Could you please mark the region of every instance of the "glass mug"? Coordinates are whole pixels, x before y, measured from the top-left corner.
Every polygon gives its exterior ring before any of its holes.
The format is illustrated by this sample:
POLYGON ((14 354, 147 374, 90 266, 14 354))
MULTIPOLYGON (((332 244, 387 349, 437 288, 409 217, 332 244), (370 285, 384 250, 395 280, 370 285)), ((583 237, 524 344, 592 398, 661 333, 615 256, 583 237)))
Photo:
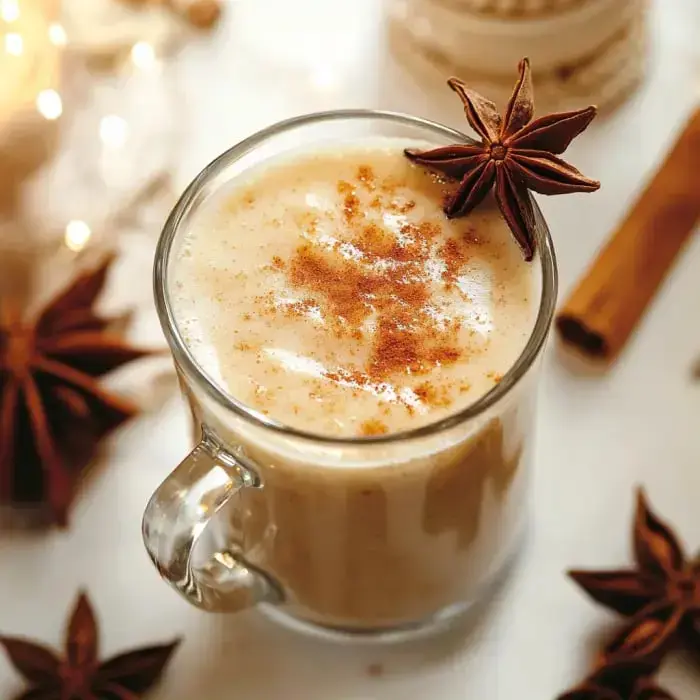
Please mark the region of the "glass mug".
POLYGON ((330 437, 304 432, 282 424, 235 400, 200 367, 184 342, 169 299, 169 265, 191 220, 210 198, 254 166, 307 143, 312 147, 360 138, 386 137, 428 141, 438 145, 470 141, 466 135, 435 123, 398 114, 353 109, 299 117, 277 124, 239 143, 208 165, 186 190, 166 222, 156 253, 154 282, 157 309, 196 427, 197 445, 153 495, 144 514, 143 533, 146 549, 163 578, 195 606, 210 611, 237 611, 257 605, 274 618, 303 630, 378 638, 406 636, 448 625, 482 595, 516 551, 526 516, 538 361, 550 328, 556 299, 556 264, 548 229, 537 206, 535 275, 539 305, 532 333, 520 357, 495 387, 469 407, 434 424, 399 433, 368 437, 330 437))

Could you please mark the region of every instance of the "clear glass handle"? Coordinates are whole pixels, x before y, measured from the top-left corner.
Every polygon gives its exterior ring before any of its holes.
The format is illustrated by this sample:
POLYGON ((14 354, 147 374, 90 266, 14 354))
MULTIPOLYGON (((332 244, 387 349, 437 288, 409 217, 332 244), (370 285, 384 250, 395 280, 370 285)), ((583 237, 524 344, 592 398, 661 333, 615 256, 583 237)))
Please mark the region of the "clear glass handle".
POLYGON ((212 436, 206 436, 166 479, 152 496, 146 508, 142 525, 143 538, 147 551, 162 577, 192 604, 207 611, 218 612, 235 612, 262 602, 279 603, 283 598, 280 587, 264 572, 248 563, 236 551, 212 552, 201 566, 194 566, 194 556, 197 543, 214 514, 242 488, 260 488, 260 481, 254 471, 220 448, 212 436))

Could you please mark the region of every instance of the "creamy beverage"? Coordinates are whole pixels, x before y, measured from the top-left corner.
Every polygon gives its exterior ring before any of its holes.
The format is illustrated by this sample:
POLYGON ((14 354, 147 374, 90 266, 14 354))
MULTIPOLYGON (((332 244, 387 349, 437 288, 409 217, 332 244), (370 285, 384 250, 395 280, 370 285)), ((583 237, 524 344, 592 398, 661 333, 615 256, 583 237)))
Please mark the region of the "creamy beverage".
POLYGON ((443 195, 454 187, 408 162, 398 144, 321 151, 270 165, 253 173, 198 218, 174 265, 176 312, 187 341, 202 366, 238 400, 281 423, 309 432, 338 436, 365 436, 403 431, 430 423, 468 406, 493 387, 521 353, 534 323, 530 271, 495 205, 485 206, 467 218, 448 221, 442 211, 443 195))
MULTIPOLYGON (((362 439, 409 431, 459 413, 496 386, 522 353, 534 326, 539 294, 531 271, 491 198, 468 217, 447 221, 442 200, 458 186, 409 163, 402 149, 425 144, 388 140, 360 142, 297 153, 254 167, 208 200, 190 223, 170 266, 170 296, 178 328, 198 363, 231 397, 270 420, 321 437, 362 439)), ((524 504, 524 437, 532 407, 515 396, 474 425, 433 437, 429 447, 406 449, 400 457, 383 445, 371 462, 358 467, 360 458, 314 447, 286 453, 283 445, 223 420, 214 428, 221 439, 241 449, 261 476, 263 489, 242 489, 230 518, 232 534, 246 558, 281 583, 293 614, 324 625, 360 629, 407 625, 474 598, 489 576, 500 568, 520 530, 524 504)), ((203 412, 191 396, 198 424, 203 412)))

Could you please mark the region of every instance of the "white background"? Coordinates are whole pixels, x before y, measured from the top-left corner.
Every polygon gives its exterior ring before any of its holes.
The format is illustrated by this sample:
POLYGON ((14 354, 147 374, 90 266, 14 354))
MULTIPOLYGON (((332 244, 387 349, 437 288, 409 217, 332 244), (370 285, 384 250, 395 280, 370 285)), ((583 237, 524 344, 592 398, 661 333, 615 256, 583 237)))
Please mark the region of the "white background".
MULTIPOLYGON (((87 587, 101 618, 104 654, 185 634, 185 640, 154 699, 359 700, 476 699, 530 700, 552 698, 579 679, 588 665, 597 640, 615 618, 588 601, 562 573, 571 566, 604 568, 628 563, 634 485, 644 483, 655 507, 675 523, 693 551, 700 546, 700 386, 690 380, 690 367, 700 351, 700 241, 693 240, 617 365, 606 374, 585 372, 568 361, 552 342, 546 356, 540 406, 534 516, 528 545, 512 577, 468 633, 392 649, 343 647, 303 638, 271 625, 253 612, 234 617, 209 616, 189 607, 158 578, 141 547, 140 515, 150 493, 187 450, 186 414, 177 399, 133 424, 111 443, 105 462, 74 509, 71 531, 44 535, 0 534, 0 631, 59 643, 66 613, 79 586, 87 587), (384 667, 380 678, 367 673, 374 662, 384 667)), ((258 128, 298 113, 341 107, 378 107, 411 112, 463 127, 461 107, 447 90, 430 91, 392 64, 384 49, 378 0, 251 0, 234 4, 218 34, 188 47, 179 71, 186 138, 176 180, 180 189, 217 153, 258 128)), ((562 298, 614 227, 700 97, 700 0, 657 0, 651 24, 654 42, 647 85, 616 113, 597 122, 568 150, 567 159, 604 184, 600 193, 539 200, 551 226, 559 258, 562 298)), ((682 700, 700 698, 700 662, 677 656, 665 666, 660 680, 682 700)), ((21 684, 9 665, 0 657, 0 698, 9 697, 21 684)))

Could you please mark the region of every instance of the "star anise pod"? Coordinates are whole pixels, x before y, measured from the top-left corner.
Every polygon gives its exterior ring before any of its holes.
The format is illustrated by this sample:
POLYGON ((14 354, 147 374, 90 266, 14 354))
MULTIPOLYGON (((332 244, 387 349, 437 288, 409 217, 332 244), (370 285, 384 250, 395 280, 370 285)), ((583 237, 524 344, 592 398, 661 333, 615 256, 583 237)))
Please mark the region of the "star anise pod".
POLYGON ((134 700, 153 687, 160 678, 170 658, 180 642, 180 639, 168 644, 145 647, 117 655, 103 662, 98 661, 98 628, 91 604, 85 594, 81 593, 73 609, 66 632, 64 657, 62 658, 49 648, 21 638, 0 636, 0 643, 4 648, 11 663, 31 687, 17 696, 15 700, 134 700))
POLYGON ((47 504, 53 522, 65 526, 68 509, 76 489, 79 477, 102 438, 138 412, 135 405, 110 393, 100 386, 98 379, 109 372, 150 352, 127 345, 121 335, 111 330, 114 320, 98 316, 93 307, 104 285, 112 257, 96 268, 80 275, 32 319, 23 319, 9 299, 0 297, 0 504, 47 504))
POLYGON ((534 114, 533 89, 529 62, 526 57, 519 63, 520 76, 503 118, 498 114, 495 104, 469 88, 456 77, 447 82, 462 100, 468 122, 481 139, 480 143, 457 144, 426 151, 405 150, 405 154, 412 162, 428 167, 460 182, 458 190, 446 200, 444 212, 450 218, 463 216, 472 211, 494 188, 497 204, 527 260, 533 259, 535 244, 534 234, 535 216, 529 190, 546 195, 589 192, 599 189, 600 183, 585 177, 576 169, 557 156, 565 151, 573 139, 586 129, 597 113, 593 105, 583 110, 547 115, 532 121, 534 114))
POLYGON ((606 646, 604 653, 617 658, 654 658, 659 660, 672 645, 687 639, 700 639, 700 563, 687 558, 680 542, 672 530, 651 511, 643 491, 639 489, 633 535, 633 545, 636 567, 607 571, 570 571, 569 575, 595 601, 629 618, 628 622, 617 636, 606 646))
POLYGON ((655 665, 647 662, 637 661, 618 660, 601 666, 581 683, 563 695, 559 696, 558 700, 674 700, 670 694, 655 684, 651 676, 656 670, 655 665))

